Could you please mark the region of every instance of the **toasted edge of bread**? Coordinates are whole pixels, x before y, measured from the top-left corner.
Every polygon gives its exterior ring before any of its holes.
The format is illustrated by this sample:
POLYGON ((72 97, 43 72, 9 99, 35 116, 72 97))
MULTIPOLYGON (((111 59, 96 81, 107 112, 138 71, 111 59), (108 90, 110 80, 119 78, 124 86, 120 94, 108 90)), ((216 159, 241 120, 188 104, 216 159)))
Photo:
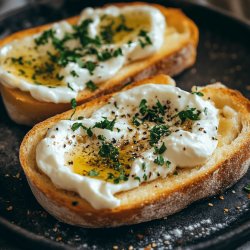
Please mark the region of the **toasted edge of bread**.
MULTIPOLYGON (((196 50, 198 42, 198 29, 194 22, 184 15, 180 9, 166 8, 160 5, 137 2, 133 3, 119 3, 113 4, 118 6, 135 5, 149 5, 158 8, 165 16, 169 25, 174 27, 180 31, 187 30, 189 33, 189 38, 179 43, 175 50, 165 53, 160 51, 149 57, 141 60, 136 61, 124 66, 116 75, 109 80, 101 84, 97 91, 92 92, 86 89, 78 93, 77 102, 80 104, 84 103, 102 95, 114 92, 119 90, 129 83, 143 79, 156 74, 163 73, 173 76, 181 72, 194 64, 196 57, 196 50)), ((10 88, 0 84, 0 89, 6 109, 11 119, 17 123, 27 125, 33 125, 49 117, 70 109, 70 103, 57 103, 39 101, 33 98, 29 92, 25 92, 18 89, 10 88)), ((7 37, 0 41, 0 48, 16 39, 20 39, 43 31, 51 27, 52 23, 34 28, 18 32, 7 37)), ((76 23, 78 17, 73 17, 66 20, 72 24, 76 23)), ((108 5, 103 6, 107 7, 108 5)))
MULTIPOLYGON (((237 91, 225 88, 220 85, 214 87, 204 87, 201 90, 205 97, 209 97, 215 104, 216 107, 222 110, 224 106, 230 106, 237 114, 239 131, 236 136, 229 144, 225 144, 222 149, 217 149, 209 161, 214 163, 210 166, 208 162, 202 167, 189 170, 182 169, 178 171, 178 175, 171 175, 164 178, 159 178, 151 182, 143 183, 137 188, 116 194, 121 201, 121 206, 111 209, 96 210, 76 193, 56 188, 49 178, 39 170, 36 164, 35 152, 37 144, 43 139, 49 128, 62 119, 66 119, 71 115, 72 110, 66 112, 53 117, 37 125, 25 136, 20 149, 20 161, 32 191, 39 203, 51 214, 59 220, 69 224, 85 227, 99 228, 102 227, 114 227, 139 223, 168 216, 181 210, 194 201, 219 193, 231 186, 247 172, 250 162, 250 101, 244 97, 237 91)), ((84 112, 86 118, 96 110, 105 104, 113 94, 110 94, 99 98, 77 107, 74 117, 78 117, 80 112, 84 112)), ((171 84, 172 81, 170 77, 163 75, 160 75, 131 84, 128 88, 148 83, 171 84)))

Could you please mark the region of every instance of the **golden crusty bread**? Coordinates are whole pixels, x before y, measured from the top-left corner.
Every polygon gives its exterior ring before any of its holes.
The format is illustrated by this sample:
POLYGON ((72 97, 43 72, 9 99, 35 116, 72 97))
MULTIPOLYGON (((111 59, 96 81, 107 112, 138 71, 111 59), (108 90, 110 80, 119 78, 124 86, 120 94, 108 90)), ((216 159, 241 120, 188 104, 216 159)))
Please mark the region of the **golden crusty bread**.
MULTIPOLYGON (((98 228, 99 227, 113 227, 138 223, 167 216, 180 210, 196 200, 216 194, 231 186, 246 173, 250 162, 250 101, 245 98, 237 91, 225 88, 223 85, 211 85, 198 90, 203 93, 205 98, 209 98, 214 102, 220 113, 218 133, 218 145, 214 153, 210 158, 203 166, 190 169, 178 169, 178 175, 170 175, 163 179, 160 178, 148 183, 144 183, 137 188, 116 194, 121 201, 121 205, 113 209, 96 210, 76 193, 56 188, 49 178, 39 170, 36 164, 35 153, 37 144, 45 137, 47 130, 60 120, 68 118, 71 114, 72 110, 48 119, 37 125, 25 136, 20 149, 20 161, 32 191, 40 204, 51 214, 61 221, 77 226, 98 228)), ((75 117, 79 116, 79 112, 84 112, 86 118, 96 110, 107 103, 107 100, 113 95, 111 94, 99 98, 77 107, 75 117)), ((168 84, 173 82, 170 77, 163 75, 157 76, 131 84, 128 88, 143 84, 152 83, 168 84)))
MULTIPOLYGON (((168 8, 155 4, 146 4, 156 7, 163 13, 166 18, 168 27, 164 44, 160 50, 151 57, 133 62, 125 66, 113 77, 109 80, 101 84, 99 89, 94 92, 92 92, 86 89, 80 92, 76 98, 78 103, 83 103, 101 95, 111 93, 120 89, 129 83, 135 81, 160 73, 164 73, 172 76, 178 74, 188 67, 194 64, 196 57, 196 51, 198 40, 198 30, 195 24, 178 9, 168 8), (169 35, 174 30, 182 34, 181 39, 177 42, 171 42, 171 39, 169 35)), ((27 92, 22 91, 18 89, 9 88, 1 84, 0 83, 0 88, 4 104, 11 119, 20 124, 32 125, 54 115, 70 109, 70 103, 61 103, 57 104, 49 102, 42 102, 35 99, 27 92)), ((0 48, 16 39, 21 39, 27 36, 33 35, 43 31, 51 27, 51 24, 46 25, 18 32, 0 41, 0 48)), ((133 3, 116 3, 117 6, 134 5, 145 5, 146 3, 137 2, 133 3)), ((78 17, 73 17, 66 20, 72 24, 77 23, 78 17)))

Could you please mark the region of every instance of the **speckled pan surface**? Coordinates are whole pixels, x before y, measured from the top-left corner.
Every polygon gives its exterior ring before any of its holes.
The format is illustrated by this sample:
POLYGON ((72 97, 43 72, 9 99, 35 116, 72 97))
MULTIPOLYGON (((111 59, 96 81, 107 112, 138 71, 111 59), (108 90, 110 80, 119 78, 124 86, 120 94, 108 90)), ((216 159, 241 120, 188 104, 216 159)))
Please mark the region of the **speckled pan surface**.
MULTIPOLYGON (((66 225, 57 221, 45 212, 38 204, 32 194, 20 166, 18 158, 18 151, 22 138, 29 129, 12 123, 7 116, 2 103, 0 101, 0 232, 23 248, 58 249, 72 248, 85 249, 129 249, 150 246, 154 248, 171 249, 175 248, 202 249, 210 248, 217 249, 233 249, 250 237, 250 198, 243 188, 250 180, 250 172, 232 188, 220 195, 193 204, 181 212, 167 218, 138 225, 113 229, 81 229, 66 225)), ((198 24, 200 31, 200 41, 197 62, 193 67, 176 78, 178 85, 188 91, 193 84, 204 84, 221 81, 231 87, 239 90, 250 99, 250 27, 231 18, 208 9, 202 8, 183 1, 155 1, 170 6, 180 7, 198 24)), ((53 21, 77 14, 84 6, 93 6, 93 2, 74 0, 57 9, 47 6, 31 6, 11 13, 0 20, 0 37, 5 36, 15 31, 53 21)), ((98 2, 99 6, 104 4, 103 0, 98 2)))

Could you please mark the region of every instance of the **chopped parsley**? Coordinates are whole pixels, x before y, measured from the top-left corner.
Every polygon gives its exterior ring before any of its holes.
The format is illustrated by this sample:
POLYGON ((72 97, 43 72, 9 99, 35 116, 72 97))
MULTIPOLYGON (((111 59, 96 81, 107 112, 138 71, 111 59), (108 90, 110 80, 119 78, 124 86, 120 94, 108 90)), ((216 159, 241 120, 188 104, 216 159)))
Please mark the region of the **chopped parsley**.
POLYGON ((149 142, 151 146, 152 146, 157 143, 158 143, 158 142, 163 135, 167 136, 171 134, 170 130, 169 132, 169 127, 165 125, 157 125, 153 127, 150 131, 150 140, 149 142))
POLYGON ((194 94, 199 96, 203 96, 205 95, 201 92, 191 92, 191 94, 194 94))
POLYGON ((67 87, 73 91, 74 91, 74 90, 70 84, 71 83, 67 83, 67 87))
POLYGON ((149 121, 159 123, 163 123, 163 116, 165 113, 166 107, 161 104, 158 99, 156 105, 151 108, 150 109, 147 105, 147 101, 146 99, 142 99, 139 105, 139 110, 140 114, 144 117, 139 118, 143 121, 149 121))
POLYGON ((11 57, 11 62, 15 64, 23 65, 24 64, 23 59, 23 57, 21 56, 17 58, 13 57, 11 57))
POLYGON ((88 172, 88 176, 94 177, 99 175, 99 172, 94 169, 93 169, 88 172))
POLYGON ((134 115, 136 116, 133 116, 132 120, 132 124, 136 125, 134 126, 139 126, 141 124, 138 119, 138 116, 134 115))
POLYGON ((134 179, 135 180, 139 180, 137 181, 141 182, 141 180, 139 176, 135 176, 134 179))
POLYGON ((161 154, 165 152, 167 148, 166 147, 164 142, 163 142, 160 148, 159 148, 155 146, 154 149, 156 154, 161 154))
POLYGON ((189 108, 191 109, 184 110, 180 112, 175 116, 173 117, 179 116, 179 118, 181 119, 182 125, 187 119, 192 120, 198 120, 200 119, 199 116, 201 112, 201 111, 195 109, 197 108, 189 108))
POLYGON ((139 110, 142 115, 145 115, 148 109, 147 105, 145 104, 147 104, 147 100, 146 99, 142 99, 139 105, 139 110))
POLYGON ((144 30, 140 30, 139 34, 137 35, 140 37, 139 40, 140 46, 143 48, 149 45, 152 45, 152 42, 149 36, 148 37, 148 32, 144 30))
POLYGON ((208 115, 208 108, 206 107, 205 106, 204 111, 205 115, 208 115))
POLYGON ((164 159, 162 155, 158 155, 156 159, 155 158, 154 163, 159 164, 157 165, 163 166, 164 164, 164 159))
POLYGON ((121 22, 116 28, 116 32, 120 32, 122 31, 129 32, 134 30, 134 29, 129 27, 126 25, 126 21, 124 15, 120 15, 119 17, 121 22))
POLYGON ((247 184, 244 188, 244 189, 246 192, 250 193, 250 184, 247 184))
POLYGON ((105 136, 102 135, 98 135, 97 138, 102 141, 105 141, 106 140, 105 136))
MULTIPOLYGON (((93 75, 93 71, 94 71, 96 67, 96 63, 92 61, 88 61, 82 64, 81 65, 82 68, 85 68, 89 71, 90 75, 93 75)), ((79 65, 79 60, 78 63, 79 65)))
POLYGON ((64 78, 64 76, 60 76, 57 72, 56 77, 56 79, 60 81, 62 81, 64 78))
POLYGON ((86 86, 89 90, 94 91, 97 89, 98 89, 98 88, 93 81, 91 81, 91 80, 87 82, 86 85, 86 86))
POLYGON ((79 77, 79 75, 75 72, 77 71, 73 70, 69 73, 74 77, 79 77))
POLYGON ((103 117, 104 120, 101 121, 96 123, 95 124, 93 128, 97 128, 106 129, 112 131, 113 131, 114 126, 115 124, 116 118, 111 121, 108 120, 107 117, 103 117))
POLYGON ((23 69, 19 69, 20 76, 21 75, 25 75, 26 73, 23 69))
POLYGON ((115 177, 113 173, 107 173, 108 177, 107 176, 107 180, 110 180, 111 178, 111 180, 115 178, 113 177, 115 177))
POLYGON ((77 103, 75 98, 71 99, 71 106, 73 110, 72 115, 71 113, 70 120, 71 120, 74 115, 76 111, 77 103))
POLYGON ((167 167, 169 168, 171 164, 172 163, 168 160, 165 162, 167 167))
POLYGON ((72 109, 75 109, 77 107, 77 103, 75 98, 71 99, 71 105, 72 109))
POLYGON ((102 40, 106 43, 108 44, 113 42, 113 37, 115 33, 114 33, 113 29, 114 21, 111 22, 107 25, 101 27, 101 32, 100 32, 102 40))
POLYGON ((101 157, 106 158, 108 158, 112 160, 117 160, 118 156, 119 156, 119 152, 117 147, 114 146, 110 143, 103 143, 100 148, 98 153, 101 157))
POLYGON ((44 31, 39 37, 35 38, 35 42, 37 46, 44 45, 47 43, 48 43, 49 39, 54 37, 55 31, 53 29, 49 29, 49 30, 44 31))
POLYGON ((122 181, 127 181, 128 179, 128 178, 125 174, 124 172, 121 172, 119 176, 119 177, 114 179, 114 184, 119 184, 121 180, 122 181))
POLYGON ((74 123, 71 127, 72 131, 76 131, 78 129, 83 126, 82 123, 74 123))
POLYGON ((101 61, 106 61, 114 57, 122 56, 123 55, 122 50, 121 48, 118 48, 114 50, 113 49, 107 50, 109 49, 106 49, 100 53, 96 52, 97 56, 97 58, 101 61))
POLYGON ((87 133, 90 138, 93 134, 92 130, 90 129, 92 128, 89 128, 85 127, 82 123, 78 122, 74 123, 71 127, 72 131, 75 131, 81 127, 85 130, 86 130, 87 133))
POLYGON ((74 35, 72 36, 79 39, 82 46, 85 47, 89 45, 89 44, 93 44, 97 46, 100 46, 101 44, 100 38, 97 36, 94 38, 88 36, 88 29, 89 25, 93 22, 93 20, 89 18, 84 20, 83 20, 81 24, 73 27, 75 31, 74 35))

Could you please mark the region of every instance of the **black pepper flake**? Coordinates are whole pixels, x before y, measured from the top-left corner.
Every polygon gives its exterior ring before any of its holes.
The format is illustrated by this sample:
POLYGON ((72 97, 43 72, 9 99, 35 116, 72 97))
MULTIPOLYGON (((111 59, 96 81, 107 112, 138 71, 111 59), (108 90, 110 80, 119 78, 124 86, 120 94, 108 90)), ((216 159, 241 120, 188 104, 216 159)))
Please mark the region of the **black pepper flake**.
POLYGON ((72 201, 72 206, 77 206, 78 205, 78 201, 72 201))

